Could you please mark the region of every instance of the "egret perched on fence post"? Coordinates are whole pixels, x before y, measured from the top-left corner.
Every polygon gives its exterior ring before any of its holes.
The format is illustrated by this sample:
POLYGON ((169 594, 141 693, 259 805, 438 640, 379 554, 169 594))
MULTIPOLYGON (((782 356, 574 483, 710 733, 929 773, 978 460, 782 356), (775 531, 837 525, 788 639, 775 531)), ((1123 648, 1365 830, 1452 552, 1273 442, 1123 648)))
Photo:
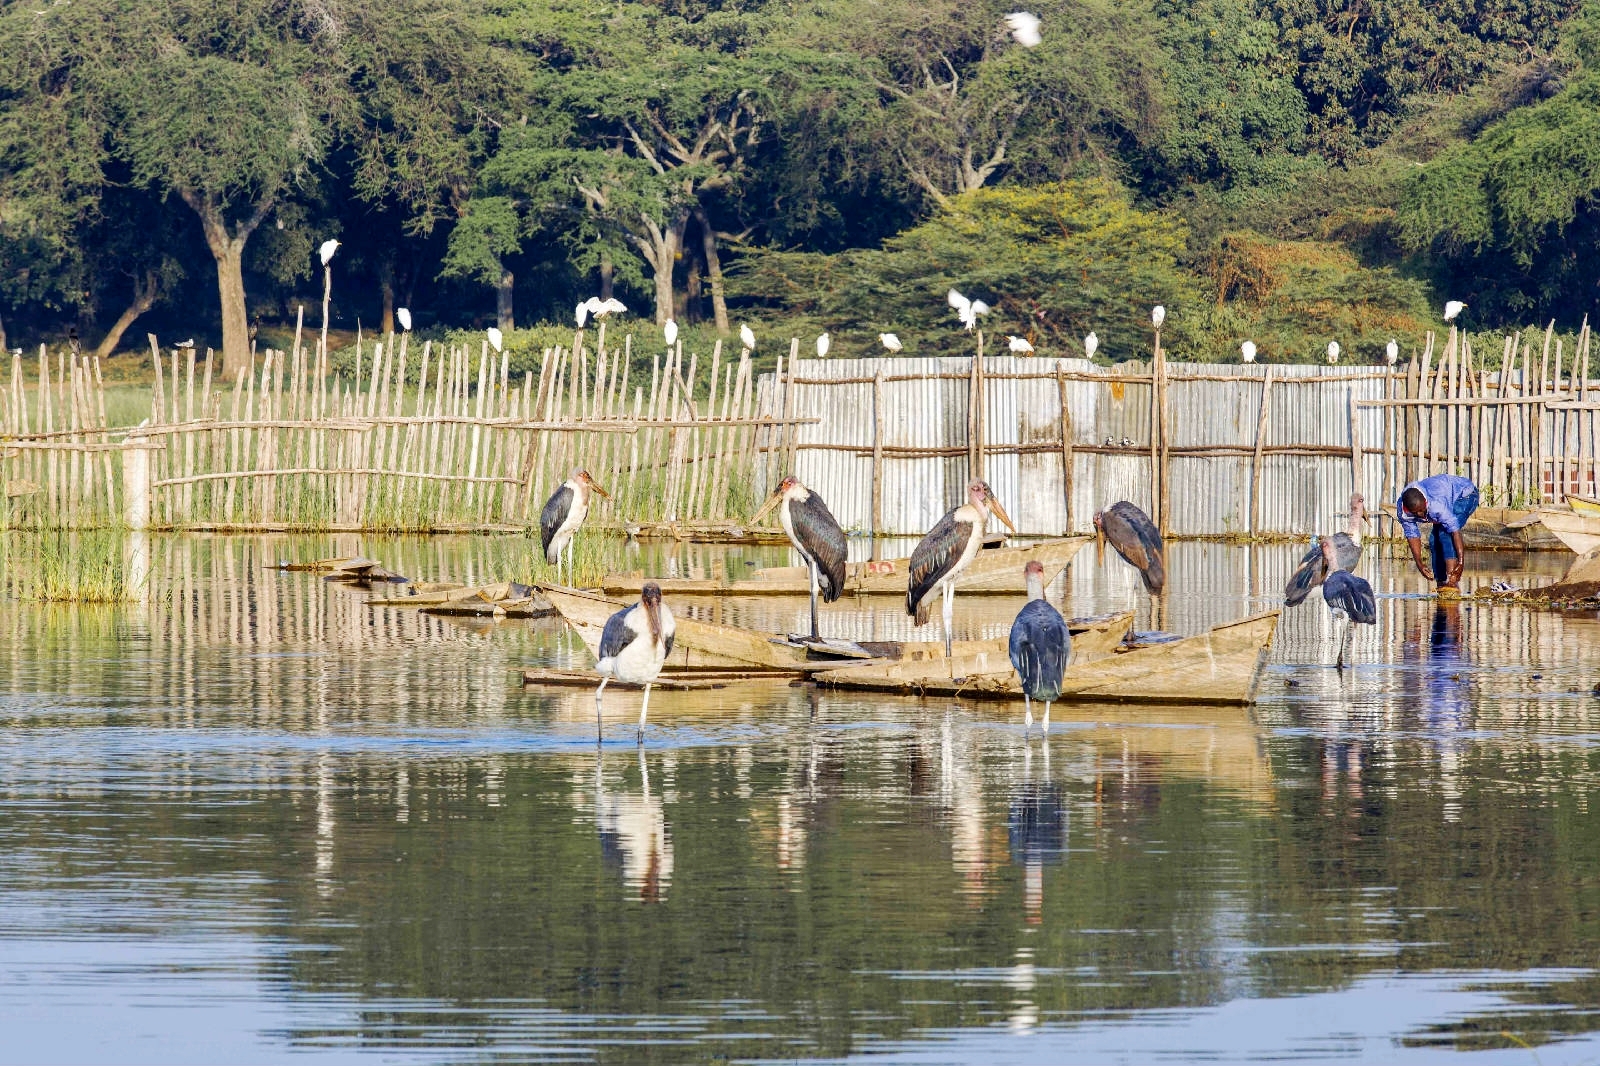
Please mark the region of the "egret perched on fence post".
POLYGON ((1451 300, 1446 303, 1444 307, 1443 319, 1446 323, 1451 322, 1466 308, 1467 304, 1461 301, 1451 300))
POLYGON ((1330 341, 1327 346, 1326 351, 1326 357, 1328 365, 1333 365, 1337 363, 1340 355, 1341 349, 1337 341, 1330 341))
POLYGON ((824 602, 832 603, 843 594, 847 545, 846 536, 820 495, 806 488, 797 477, 790 475, 785 477, 751 521, 756 526, 773 508, 778 507, 780 522, 791 543, 806 562, 810 573, 810 619, 812 640, 820 640, 817 602, 819 590, 824 602))
POLYGON ((488 327, 486 330, 486 336, 489 344, 493 351, 498 354, 502 351, 504 340, 502 331, 496 327, 488 327))
POLYGON ((560 575, 559 562, 562 551, 566 550, 569 586, 575 582, 572 546, 576 532, 586 518, 590 507, 592 492, 609 499, 608 493, 596 483, 585 469, 577 469, 550 497, 541 511, 540 520, 541 543, 547 563, 557 567, 557 579, 560 575))
POLYGON ((927 623, 932 609, 932 596, 936 591, 942 596, 943 622, 947 660, 952 654, 954 582, 982 546, 986 524, 991 511, 1015 534, 1016 528, 986 482, 974 479, 967 487, 968 501, 947 512, 917 546, 910 559, 906 609, 919 626, 927 623))
POLYGON ((668 319, 663 327, 663 332, 666 345, 670 348, 674 345, 677 339, 679 331, 677 323, 672 319, 668 319))
POLYGON ((320 245, 318 251, 320 262, 324 269, 324 290, 321 341, 319 376, 326 376, 328 355, 327 344, 331 299, 331 261, 340 245, 339 240, 330 238, 320 245))
POLYGON ((1398 360, 1399 348, 1397 341, 1391 337, 1388 343, 1385 350, 1387 365, 1391 367, 1395 366, 1398 360))
POLYGON ((1043 732, 1048 735, 1051 702, 1060 697, 1064 673, 1070 658, 1071 642, 1068 627, 1059 612, 1045 600, 1043 564, 1036 559, 1026 563, 1025 576, 1028 600, 1013 622, 1009 637, 1009 657, 1018 674, 1025 701, 1025 735, 1034 722, 1030 702, 1035 698, 1044 702, 1043 732))
POLYGON ((978 318, 990 311, 989 305, 983 301, 969 299, 952 287, 947 293, 947 304, 957 312, 958 319, 969 333, 975 328, 978 318))
POLYGON ((404 307, 398 307, 395 312, 395 316, 403 332, 410 332, 412 328, 412 317, 408 308, 404 307))
POLYGON ((603 677, 595 696, 597 719, 597 743, 603 736, 602 700, 606 684, 612 679, 644 686, 638 730, 638 742, 642 743, 647 716, 649 692, 673 646, 675 623, 671 610, 661 602, 660 586, 653 581, 644 583, 639 604, 617 611, 607 620, 599 643, 596 669, 603 677))
POLYGON ((739 330, 739 335, 742 346, 746 349, 753 352, 756 345, 756 338, 752 330, 749 325, 745 323, 741 323, 739 330))
POLYGON ((1092 358, 1098 349, 1099 343, 1099 339, 1096 333, 1092 331, 1086 335, 1083 342, 1086 358, 1092 358))

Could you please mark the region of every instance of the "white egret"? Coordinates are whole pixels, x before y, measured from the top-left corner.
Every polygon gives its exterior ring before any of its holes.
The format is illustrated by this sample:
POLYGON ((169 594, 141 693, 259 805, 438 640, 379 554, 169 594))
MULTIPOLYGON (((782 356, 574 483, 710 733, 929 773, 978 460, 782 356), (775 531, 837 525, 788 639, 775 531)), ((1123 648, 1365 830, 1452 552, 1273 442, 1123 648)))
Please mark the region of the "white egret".
POLYGON ((1391 338, 1388 343, 1385 350, 1386 356, 1386 361, 1389 366, 1393 366, 1397 363, 1399 351, 1399 347, 1397 341, 1391 338))
POLYGON ((959 319, 967 331, 971 331, 975 326, 979 316, 986 314, 990 311, 990 307, 983 300, 970 300, 953 288, 947 292, 947 301, 952 308, 956 310, 959 319))
POLYGON ((899 352, 903 350, 903 344, 895 333, 880 333, 878 337, 884 348, 891 352, 899 352))
POLYGON ((1014 39, 1024 47, 1033 48, 1040 44, 1042 39, 1040 32, 1041 19, 1031 12, 1020 11, 1005 15, 1004 20, 1014 39))
POLYGON ((581 329, 585 326, 589 313, 589 305, 587 300, 576 305, 575 312, 577 327, 581 329))
POLYGON ((320 246, 318 252, 321 264, 326 267, 334 256, 341 243, 336 239, 330 239, 323 242, 320 246))
POLYGON ((739 335, 742 345, 747 349, 753 351, 756 345, 756 339, 754 334, 749 325, 745 323, 741 323, 739 330, 739 335))
POLYGON ((1083 343, 1086 357, 1092 358, 1097 350, 1099 345, 1099 339, 1096 333, 1092 331, 1085 336, 1083 343))
POLYGON ((664 336, 667 346, 672 346, 676 341, 679 331, 676 321, 669 318, 663 327, 664 336))
POLYGON ((831 346, 831 339, 829 333, 825 332, 816 337, 816 350, 818 358, 825 358, 831 346))
POLYGON ((412 317, 408 308, 400 307, 395 310, 395 317, 403 332, 409 332, 412 327, 412 317))
POLYGON ((1166 316, 1166 310, 1164 305, 1157 305, 1152 308, 1151 315, 1151 319, 1153 326, 1157 329, 1161 328, 1166 316))
POLYGON ((591 297, 591 310, 596 318, 601 318, 614 313, 618 314, 627 313, 627 307, 613 296, 602 301, 591 297))
POLYGON ((1254 363, 1257 352, 1257 347, 1254 342, 1250 340, 1246 340, 1241 345, 1241 352, 1244 363, 1254 363))
POLYGON ((1445 322, 1449 322, 1455 319, 1460 313, 1467 306, 1464 302, 1452 300, 1445 303, 1443 318, 1445 322))
POLYGON ((1328 364, 1332 365, 1337 363, 1341 351, 1340 346, 1337 341, 1330 341, 1327 346, 1326 351, 1326 356, 1328 364))
POLYGON ((1012 335, 1008 335, 1008 346, 1010 351, 1014 353, 1033 354, 1035 351, 1034 346, 1024 338, 1012 335))
POLYGON ((492 349, 499 354, 502 350, 503 342, 503 333, 498 327, 488 327, 486 333, 488 341, 492 349))
POLYGON ((175 347, 181 349, 195 348, 195 342, 192 337, 176 344, 175 347))

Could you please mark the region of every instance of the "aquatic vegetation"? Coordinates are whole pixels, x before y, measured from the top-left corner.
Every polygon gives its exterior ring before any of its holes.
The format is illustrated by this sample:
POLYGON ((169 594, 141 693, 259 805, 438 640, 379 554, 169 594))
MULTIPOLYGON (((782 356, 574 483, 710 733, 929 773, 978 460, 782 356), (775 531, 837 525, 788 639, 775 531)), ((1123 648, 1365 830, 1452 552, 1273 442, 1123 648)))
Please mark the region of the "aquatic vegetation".
POLYGON ((0 539, 0 570, 5 576, 5 591, 11 597, 33 601, 89 604, 132 603, 138 596, 145 580, 136 574, 129 536, 117 529, 75 531, 59 529, 36 534, 13 534, 0 539))

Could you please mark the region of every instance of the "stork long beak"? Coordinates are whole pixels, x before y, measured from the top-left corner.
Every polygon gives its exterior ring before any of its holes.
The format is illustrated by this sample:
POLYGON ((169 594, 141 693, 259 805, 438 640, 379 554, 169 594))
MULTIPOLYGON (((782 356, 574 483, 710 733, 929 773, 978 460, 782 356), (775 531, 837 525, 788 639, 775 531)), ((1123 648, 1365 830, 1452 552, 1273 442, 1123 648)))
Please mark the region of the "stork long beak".
POLYGON ((590 478, 588 483, 590 488, 603 498, 610 499, 610 494, 590 478))
POLYGON ((776 507, 777 507, 783 496, 782 491, 773 493, 767 500, 756 514, 751 521, 751 525, 759 525, 763 518, 776 507))
POLYGON ((1016 528, 998 499, 992 493, 987 496, 987 502, 995 515, 1015 536, 1017 532, 1016 528))
POLYGON ((1106 539, 1104 533, 1103 528, 1097 524, 1096 527, 1096 557, 1098 566, 1103 566, 1105 559, 1105 547, 1106 539))

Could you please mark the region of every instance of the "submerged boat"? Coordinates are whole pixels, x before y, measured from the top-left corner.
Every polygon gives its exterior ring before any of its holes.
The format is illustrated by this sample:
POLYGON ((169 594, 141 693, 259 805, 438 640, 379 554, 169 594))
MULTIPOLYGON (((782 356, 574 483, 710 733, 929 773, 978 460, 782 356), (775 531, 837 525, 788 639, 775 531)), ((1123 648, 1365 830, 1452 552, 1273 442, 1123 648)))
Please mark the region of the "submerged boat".
POLYGON ((1539 509, 1536 513, 1536 520, 1557 537, 1571 550, 1580 556, 1600 547, 1600 515, 1586 515, 1570 509, 1548 507, 1539 509))
MULTIPOLYGON (((1091 538, 1075 536, 1042 541, 1028 546, 991 548, 979 552, 958 580, 960 594, 1025 594, 1024 566, 1037 559, 1044 567, 1047 586, 1091 538)), ((757 568, 744 577, 699 579, 679 578, 651 578, 641 573, 607 574, 602 583, 603 592, 617 594, 637 594, 646 581, 656 581, 664 594, 805 595, 810 591, 810 571, 803 566, 757 568)), ((864 561, 846 564, 845 595, 905 595, 910 564, 908 557, 888 560, 864 561)))

